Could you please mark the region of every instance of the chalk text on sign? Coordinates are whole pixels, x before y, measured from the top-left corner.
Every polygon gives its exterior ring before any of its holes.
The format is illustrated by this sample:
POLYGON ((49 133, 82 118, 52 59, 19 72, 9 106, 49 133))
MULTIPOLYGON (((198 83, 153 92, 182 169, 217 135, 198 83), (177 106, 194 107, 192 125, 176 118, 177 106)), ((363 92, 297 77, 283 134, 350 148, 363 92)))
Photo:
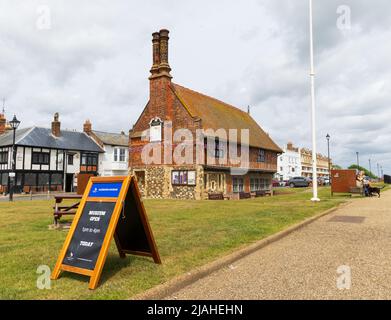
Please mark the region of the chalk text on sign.
POLYGON ((99 222, 101 217, 101 216, 105 216, 106 215, 106 211, 89 211, 90 221, 97 222, 99 222))
POLYGON ((80 246, 87 247, 92 247, 94 243, 93 242, 81 241, 80 242, 80 246))

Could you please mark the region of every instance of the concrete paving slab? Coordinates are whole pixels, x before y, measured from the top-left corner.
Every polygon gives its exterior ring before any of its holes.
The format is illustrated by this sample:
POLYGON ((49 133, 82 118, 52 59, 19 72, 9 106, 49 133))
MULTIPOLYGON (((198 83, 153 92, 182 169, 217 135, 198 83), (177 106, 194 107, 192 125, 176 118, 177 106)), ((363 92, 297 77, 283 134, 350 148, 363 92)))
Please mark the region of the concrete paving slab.
POLYGON ((368 198, 358 199, 334 212, 243 258, 228 267, 223 268, 170 295, 167 299, 307 299, 391 299, 391 190, 382 194, 381 198, 368 198), (342 221, 329 222, 331 217, 350 217, 353 222, 360 216, 359 223, 350 223, 342 221))

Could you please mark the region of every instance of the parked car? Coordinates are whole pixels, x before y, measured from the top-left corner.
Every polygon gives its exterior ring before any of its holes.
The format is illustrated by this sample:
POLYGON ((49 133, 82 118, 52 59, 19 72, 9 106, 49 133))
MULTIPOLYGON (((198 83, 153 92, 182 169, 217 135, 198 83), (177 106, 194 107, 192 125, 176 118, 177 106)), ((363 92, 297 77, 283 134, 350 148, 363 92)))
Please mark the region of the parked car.
POLYGON ((326 184, 325 182, 325 178, 321 177, 319 177, 318 180, 318 185, 321 186, 322 186, 326 184))
MULTIPOLYGON (((328 178, 326 177, 319 177, 317 178, 318 186, 325 186, 330 184, 330 182, 328 178)), ((312 177, 308 177, 306 178, 309 184, 309 186, 312 186, 312 177)))
POLYGON ((276 180, 272 180, 272 186, 275 187, 280 187, 280 181, 276 180))
POLYGON ((284 181, 280 181, 280 185, 281 187, 285 187, 288 186, 288 180, 282 180, 284 181))
POLYGON ((292 188, 299 187, 308 187, 309 185, 309 181, 304 177, 293 177, 295 178, 291 178, 288 182, 288 186, 292 188))

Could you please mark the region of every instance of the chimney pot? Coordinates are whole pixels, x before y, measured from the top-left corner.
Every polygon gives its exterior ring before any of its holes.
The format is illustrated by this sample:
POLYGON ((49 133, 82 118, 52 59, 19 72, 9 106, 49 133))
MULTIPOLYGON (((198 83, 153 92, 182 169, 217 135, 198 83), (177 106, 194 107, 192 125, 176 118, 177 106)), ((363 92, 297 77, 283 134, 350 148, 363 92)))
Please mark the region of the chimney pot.
POLYGON ((152 38, 153 50, 153 65, 151 71, 152 75, 155 75, 159 73, 160 57, 160 33, 158 32, 156 32, 152 34, 153 40, 152 38))
POLYGON ((90 121, 90 120, 87 119, 83 125, 83 132, 84 132, 89 135, 91 134, 92 130, 92 125, 90 121))
POLYGON ((159 74, 167 76, 170 78, 173 78, 170 74, 171 69, 168 60, 168 50, 169 32, 167 29, 163 29, 159 31, 160 39, 160 57, 159 74))
POLYGON ((0 113, 0 135, 6 132, 6 119, 3 113, 0 113))
POLYGON ((55 113, 54 115, 54 119, 52 123, 52 134, 56 137, 60 137, 61 133, 61 122, 59 120, 59 113, 55 113))
POLYGON ((156 32, 152 34, 153 54, 153 65, 150 71, 151 73, 150 80, 164 76, 170 79, 173 77, 170 74, 171 69, 168 62, 168 48, 169 32, 166 28, 159 31, 161 32, 156 32))

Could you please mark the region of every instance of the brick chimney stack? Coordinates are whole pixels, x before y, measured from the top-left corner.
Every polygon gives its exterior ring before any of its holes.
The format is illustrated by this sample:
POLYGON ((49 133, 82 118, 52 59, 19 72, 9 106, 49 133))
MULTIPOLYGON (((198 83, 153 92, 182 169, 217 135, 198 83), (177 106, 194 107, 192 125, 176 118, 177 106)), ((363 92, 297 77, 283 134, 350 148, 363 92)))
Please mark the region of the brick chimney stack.
POLYGON ((83 126, 83 132, 87 134, 88 135, 90 135, 92 131, 92 125, 90 121, 91 120, 86 120, 83 126))
POLYGON ((152 75, 151 74, 151 78, 155 77, 159 72, 160 58, 160 33, 158 32, 156 32, 152 34, 153 40, 152 38, 153 50, 153 65, 150 71, 152 75))
POLYGON ((60 137, 61 133, 61 122, 59 120, 59 113, 55 113, 54 115, 54 119, 51 125, 52 133, 55 137, 60 137))
POLYGON ((174 98, 171 86, 172 85, 171 81, 172 77, 170 73, 171 69, 168 60, 168 52, 169 30, 163 29, 152 34, 153 64, 151 71, 151 76, 149 77, 150 83, 150 93, 149 106, 152 113, 164 121, 167 120, 173 119, 173 104, 174 98))
POLYGON ((170 74, 171 69, 168 60, 168 51, 169 31, 163 28, 160 32, 156 32, 152 34, 153 61, 153 65, 150 72, 151 72, 150 80, 157 78, 164 77, 171 79, 172 77, 170 74))
POLYGON ((169 35, 169 31, 165 29, 163 29, 159 31, 160 37, 160 59, 159 72, 162 76, 166 76, 170 78, 173 78, 170 74, 171 69, 169 65, 168 58, 168 47, 169 35))
POLYGON ((0 113, 0 135, 5 133, 6 131, 6 119, 4 114, 2 113, 0 113))

